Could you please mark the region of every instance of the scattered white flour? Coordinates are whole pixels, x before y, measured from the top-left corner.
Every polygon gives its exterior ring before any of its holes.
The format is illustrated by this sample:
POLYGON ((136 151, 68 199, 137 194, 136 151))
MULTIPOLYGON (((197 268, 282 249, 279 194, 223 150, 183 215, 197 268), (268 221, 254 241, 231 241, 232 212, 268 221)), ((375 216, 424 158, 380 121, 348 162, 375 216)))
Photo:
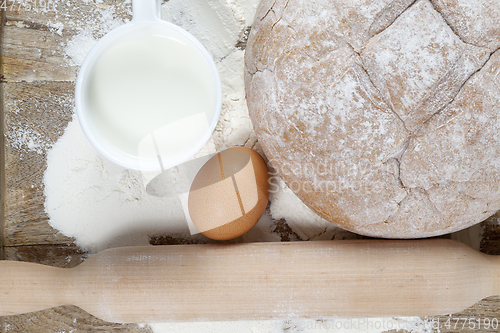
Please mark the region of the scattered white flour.
MULTIPOLYGON (((154 175, 124 169, 102 158, 87 141, 75 116, 64 134, 48 153, 48 167, 44 177, 46 201, 45 205, 52 226, 68 236, 74 237, 76 244, 92 252, 111 247, 131 245, 148 245, 150 236, 167 235, 187 239, 208 241, 202 235, 190 235, 179 199, 175 197, 159 197, 148 194, 145 188, 154 175)), ((221 76, 224 96, 222 114, 212 140, 207 147, 207 152, 243 145, 260 150, 246 107, 243 77, 243 63, 244 51, 236 46, 245 34, 253 18, 259 0, 212 0, 208 1, 188 0, 171 0, 163 4, 162 11, 163 18, 179 25, 199 38, 215 59, 221 76)), ((375 333, 401 329, 415 333, 433 332, 431 321, 415 318, 332 319, 282 320, 197 323, 149 324, 154 333, 225 332, 365 332, 375 333)), ((55 34, 62 34, 65 27, 80 27, 77 34, 64 45, 64 52, 69 66, 77 66, 81 64, 86 54, 98 39, 112 29, 127 22, 116 14, 125 10, 130 1, 116 6, 99 7, 100 1, 95 1, 96 6, 95 17, 66 22, 63 14, 49 25, 55 34)), ((349 238, 348 233, 323 220, 305 206, 286 186, 280 179, 276 178, 276 190, 271 195, 270 211, 274 219, 284 218, 301 239, 318 239, 349 238)), ((264 215, 257 225, 248 233, 240 241, 279 241, 279 236, 273 232, 273 221, 270 216, 264 215)), ((34 131, 31 136, 20 136, 16 142, 36 151, 36 135, 34 131)), ((179 170, 175 167, 163 175, 171 182, 180 181, 179 170)))
MULTIPOLYGON (((126 19, 122 19, 116 15, 116 11, 121 9, 123 12, 125 5, 130 4, 130 1, 127 1, 117 8, 110 6, 101 10, 98 6, 96 10, 97 15, 95 17, 85 18, 89 20, 78 22, 76 26, 79 31, 66 45, 64 49, 65 56, 68 60, 68 65, 73 66, 77 66, 81 65, 86 55, 95 43, 108 32, 121 25, 129 21, 126 19)), ((52 23, 51 27, 57 29, 57 33, 61 31, 62 32, 63 27, 58 23, 52 23)))
MULTIPOLYGON (((20 152, 21 158, 27 153, 32 152, 39 154, 43 154, 52 147, 54 143, 52 139, 44 132, 39 123, 28 115, 21 114, 21 111, 27 108, 20 103, 27 103, 16 100, 5 105, 9 110, 9 114, 13 119, 10 120, 11 126, 5 130, 5 137, 13 148, 20 152)), ((55 96, 49 92, 45 98, 40 99, 36 97, 31 97, 29 102, 33 105, 33 110, 49 110, 55 105, 65 106, 69 108, 73 105, 73 101, 63 97, 55 96)))
POLYGON ((302 202, 286 185, 283 180, 273 175, 274 181, 272 182, 270 198, 271 202, 270 209, 273 218, 278 219, 285 219, 287 223, 298 236, 304 240, 320 240, 343 239, 355 238, 355 235, 338 227, 322 218, 302 203, 302 202))
MULTIPOLYGON (((50 219, 50 225, 68 236, 75 238, 75 243, 85 249, 94 252, 113 247, 135 245, 149 245, 149 236, 166 235, 187 239, 208 241, 205 237, 198 234, 191 237, 179 197, 159 197, 148 194, 146 190, 147 178, 153 178, 138 171, 127 170, 110 162, 99 155, 87 140, 82 131, 75 115, 73 120, 66 129, 65 133, 48 153, 48 166, 44 178, 46 200, 45 206, 50 219)), ((242 237, 241 241, 279 241, 278 235, 272 232, 272 221, 266 214, 253 229, 242 237)), ((163 175, 175 181, 179 169, 173 168, 163 175)))
POLYGON ((39 154, 43 153, 51 147, 51 143, 45 138, 43 134, 39 133, 35 128, 24 127, 21 125, 15 125, 10 127, 8 133, 7 131, 6 136, 11 143, 13 148, 15 148, 18 150, 33 151, 39 154))

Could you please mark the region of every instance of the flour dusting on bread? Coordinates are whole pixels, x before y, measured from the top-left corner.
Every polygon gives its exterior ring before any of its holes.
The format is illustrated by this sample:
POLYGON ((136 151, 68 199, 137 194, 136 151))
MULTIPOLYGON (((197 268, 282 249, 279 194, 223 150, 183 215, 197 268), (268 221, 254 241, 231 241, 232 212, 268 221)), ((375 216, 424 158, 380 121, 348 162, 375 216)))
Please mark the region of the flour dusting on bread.
POLYGON ((434 236, 462 229, 485 219, 500 208, 500 95, 498 73, 500 69, 500 31, 497 23, 500 18, 500 2, 483 0, 375 0, 338 1, 264 0, 260 5, 247 44, 245 81, 249 111, 260 143, 271 163, 293 192, 320 216, 348 230, 371 236, 410 238, 434 236), (472 18, 466 10, 472 6, 481 18, 472 18))

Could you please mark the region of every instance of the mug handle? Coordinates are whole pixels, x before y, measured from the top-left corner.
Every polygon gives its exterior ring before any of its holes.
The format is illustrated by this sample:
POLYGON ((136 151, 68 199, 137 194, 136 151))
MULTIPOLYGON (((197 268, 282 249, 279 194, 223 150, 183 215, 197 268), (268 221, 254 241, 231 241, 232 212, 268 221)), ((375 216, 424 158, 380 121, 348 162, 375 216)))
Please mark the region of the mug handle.
POLYGON ((161 15, 160 0, 133 0, 132 5, 133 17, 132 22, 151 21, 161 20, 161 15))

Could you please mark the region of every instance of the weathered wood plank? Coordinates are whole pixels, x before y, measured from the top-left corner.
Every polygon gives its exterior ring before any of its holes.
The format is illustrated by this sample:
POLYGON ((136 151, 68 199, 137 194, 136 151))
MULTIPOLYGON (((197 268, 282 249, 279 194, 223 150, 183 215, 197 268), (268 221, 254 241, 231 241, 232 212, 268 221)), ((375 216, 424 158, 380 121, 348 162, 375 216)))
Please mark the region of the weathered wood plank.
POLYGON ((64 306, 17 316, 4 317, 4 333, 23 333, 27 332, 34 333, 75 332, 99 332, 106 333, 110 332, 133 333, 152 333, 151 329, 147 325, 120 324, 108 323, 92 316, 75 306, 64 306))
MULTIPOLYGON (((481 243, 481 251, 488 254, 495 255, 500 255, 500 212, 497 213, 485 221, 481 224, 484 229, 483 236, 481 243)), ((498 309, 499 313, 500 313, 500 308, 498 309)))
MULTIPOLYGON (((3 89, 4 83, 2 82, 3 74, 1 74, 0 79, 0 260, 3 259, 4 226, 4 202, 5 182, 4 143, 4 134, 3 130, 4 118, 4 106, 3 89)), ((5 11, 1 10, 0 13, 0 69, 4 67, 2 65, 3 39, 4 23, 5 15, 5 11)), ((1 333, 3 325, 2 326, 2 321, 0 318, 0 333, 1 333)))
POLYGON ((75 79, 77 68, 73 67, 62 66, 64 59, 64 55, 61 44, 66 38, 57 35, 47 39, 47 32, 30 29, 22 29, 18 26, 14 25, 13 21, 7 21, 7 25, 5 28, 5 35, 3 59, 3 70, 4 80, 8 82, 34 81, 38 80, 57 81, 72 81, 75 79))
MULTIPOLYGON (((112 17, 126 20, 131 18, 131 4, 117 0, 95 1, 42 1, 11 0, 7 2, 7 7, 4 33, 3 68, 4 80, 8 82, 57 81, 74 81, 79 67, 68 65, 68 60, 64 50, 68 43, 79 31, 87 26, 92 26, 93 21, 106 18, 99 18, 99 10, 113 9, 112 17), (41 7, 41 3, 50 4, 41 7), (39 4, 36 9, 33 4, 39 4)), ((103 33, 97 30, 93 32, 95 39, 102 37, 103 33)))
POLYGON ((473 306, 459 313, 445 316, 438 316, 429 318, 430 320, 434 320, 441 333, 465 333, 488 332, 498 332, 498 327, 491 327, 491 323, 494 318, 497 322, 500 322, 500 297, 494 296, 485 299, 473 306), (485 323, 490 323, 489 330, 484 327, 485 323))
POLYGON ((28 262, 33 262, 56 267, 65 268, 71 268, 75 267, 91 256, 74 245, 33 245, 31 246, 25 246, 5 247, 5 260, 21 261, 28 262))
POLYGON ((49 26, 49 22, 56 22, 56 10, 38 11, 33 8, 21 5, 29 2, 21 2, 12 0, 7 3, 6 19, 4 32, 3 71, 5 82, 15 82, 41 80, 74 80, 76 68, 66 68, 63 53, 63 46, 71 36, 75 34, 75 31, 67 29, 64 36, 58 34, 49 26))
POLYGON ((4 108, 5 158, 4 236, 5 246, 40 244, 59 244, 72 243, 71 239, 63 236, 49 226, 48 219, 44 209, 43 180, 43 174, 46 168, 46 152, 57 140, 63 133, 72 116, 72 99, 74 87, 72 83, 58 82, 46 83, 4 83, 4 108))

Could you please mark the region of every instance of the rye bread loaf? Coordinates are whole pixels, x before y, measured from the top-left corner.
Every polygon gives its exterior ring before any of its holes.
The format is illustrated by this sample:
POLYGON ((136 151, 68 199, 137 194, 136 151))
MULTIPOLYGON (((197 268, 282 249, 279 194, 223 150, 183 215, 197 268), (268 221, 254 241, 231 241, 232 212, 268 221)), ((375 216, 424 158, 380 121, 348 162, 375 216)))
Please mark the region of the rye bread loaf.
POLYGON ((245 62, 245 79, 248 107, 259 141, 272 166, 299 198, 322 217, 348 230, 371 236, 394 238, 428 237, 456 231, 480 222, 500 209, 500 0, 262 0, 248 39, 245 62))

